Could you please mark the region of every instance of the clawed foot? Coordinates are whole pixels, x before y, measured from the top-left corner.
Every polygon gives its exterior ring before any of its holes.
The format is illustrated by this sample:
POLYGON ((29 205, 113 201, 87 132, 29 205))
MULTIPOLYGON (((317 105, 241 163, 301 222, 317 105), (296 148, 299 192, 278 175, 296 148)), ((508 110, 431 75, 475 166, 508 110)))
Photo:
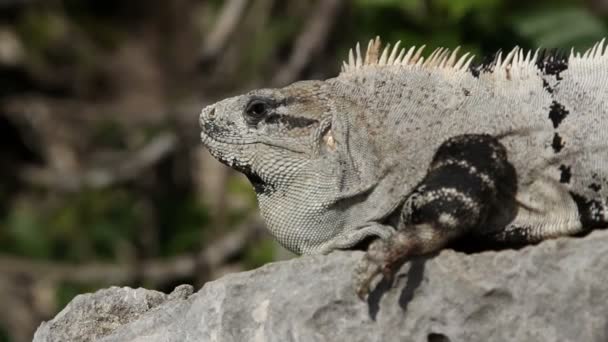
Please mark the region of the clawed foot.
POLYGON ((396 267, 400 265, 402 260, 408 255, 411 250, 412 241, 406 238, 405 234, 401 233, 396 233, 391 240, 386 240, 378 239, 371 243, 365 255, 360 261, 356 267, 354 275, 354 282, 357 295, 362 301, 369 294, 371 285, 373 281, 378 275, 382 274, 389 282, 392 278, 396 267))
POLYGON ((444 246, 449 236, 448 234, 442 234, 430 224, 424 223, 405 227, 399 230, 388 239, 377 239, 370 244, 364 258, 360 261, 355 270, 354 279, 356 292, 359 298, 363 299, 370 293, 370 286, 372 282, 379 274, 383 274, 387 280, 391 280, 397 268, 410 257, 434 252, 444 246))
POLYGON ((357 296, 362 300, 365 300, 365 297, 369 294, 370 288, 371 283, 376 276, 381 273, 380 270, 381 266, 374 262, 370 260, 367 253, 359 262, 355 270, 354 279, 354 283, 357 296))

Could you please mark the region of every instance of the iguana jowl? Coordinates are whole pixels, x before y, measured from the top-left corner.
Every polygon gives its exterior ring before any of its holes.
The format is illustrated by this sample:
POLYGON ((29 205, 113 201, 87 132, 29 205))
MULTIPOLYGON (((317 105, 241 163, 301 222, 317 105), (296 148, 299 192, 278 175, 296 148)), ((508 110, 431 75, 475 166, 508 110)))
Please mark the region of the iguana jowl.
POLYGON ((262 214, 271 233, 287 248, 298 254, 323 253, 333 250, 368 246, 368 251, 357 272, 358 294, 367 294, 370 280, 381 272, 388 274, 393 266, 409 256, 436 251, 452 240, 464 237, 490 243, 529 243, 607 226, 608 164, 608 50, 602 41, 583 54, 571 52, 569 56, 525 52, 518 48, 505 55, 498 53, 493 63, 473 67, 471 57, 439 48, 424 60, 419 49, 399 50, 399 44, 382 50, 378 38, 370 42, 363 57, 358 46, 345 63, 339 76, 325 81, 301 81, 280 89, 262 89, 224 100, 204 108, 200 116, 203 142, 217 159, 247 175, 255 188, 262 214))

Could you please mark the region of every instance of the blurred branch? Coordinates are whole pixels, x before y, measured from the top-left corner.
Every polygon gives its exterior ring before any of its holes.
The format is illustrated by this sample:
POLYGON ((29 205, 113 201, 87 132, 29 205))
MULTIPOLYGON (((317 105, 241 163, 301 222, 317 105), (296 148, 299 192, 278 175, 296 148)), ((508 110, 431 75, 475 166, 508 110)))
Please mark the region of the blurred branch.
POLYGON ((205 64, 210 61, 215 60, 224 49, 230 38, 237 28, 242 18, 249 3, 249 0, 227 0, 221 10, 216 24, 207 37, 201 52, 199 64, 205 64))
POLYGON ((146 145, 131 155, 123 158, 123 161, 116 166, 111 168, 95 168, 85 171, 80 174, 67 174, 61 173, 56 170, 47 168, 31 168, 25 169, 21 176, 24 181, 32 185, 40 186, 65 191, 76 191, 84 187, 93 188, 102 188, 137 178, 143 171, 156 164, 175 149, 178 143, 177 137, 172 133, 165 133, 158 136, 146 145))
MULTIPOLYGON (((217 186, 213 202, 214 203, 211 218, 212 225, 216 227, 224 227, 227 225, 228 215, 228 198, 227 193, 229 176, 231 172, 223 167, 218 170, 216 162, 211 164, 217 167, 207 167, 207 170, 212 171, 210 170, 217 171, 211 173, 217 183, 217 186)), ((203 259, 198 259, 196 274, 196 285, 203 285, 212 275, 214 266, 209 264, 203 259)), ((200 238, 201 238, 200 242, 202 246, 206 245, 210 230, 201 230, 200 238)), ((211 230, 211 234, 216 235, 221 232, 215 230, 211 230)), ((213 193, 209 190, 208 195, 213 193)))
POLYGON ((313 11, 305 27, 296 40, 292 53, 288 61, 278 72, 272 81, 273 85, 282 86, 294 82, 316 54, 323 48, 327 41, 329 34, 341 7, 342 0, 323 0, 318 2, 316 7, 313 11))
POLYGON ((5 309, 0 311, 0 322, 3 322, 4 327, 11 336, 13 341, 20 342, 31 341, 32 335, 35 329, 40 322, 42 318, 32 305, 30 296, 31 284, 25 281, 11 281, 3 276, 0 280, 0 301, 5 309))
POLYGON ((183 255, 164 260, 153 259, 145 260, 139 265, 137 272, 133 269, 133 265, 125 265, 94 263, 79 265, 34 260, 4 255, 0 255, 0 273, 4 276, 26 276, 31 279, 53 279, 57 281, 64 281, 82 283, 117 284, 126 284, 130 282, 137 276, 143 280, 155 283, 161 283, 177 279, 191 277, 195 274, 197 261, 201 260, 212 269, 217 268, 227 260, 243 250, 245 246, 259 238, 263 229, 263 225, 259 219, 254 219, 249 222, 240 226, 234 231, 229 233, 214 243, 210 243, 206 248, 196 255, 183 255))

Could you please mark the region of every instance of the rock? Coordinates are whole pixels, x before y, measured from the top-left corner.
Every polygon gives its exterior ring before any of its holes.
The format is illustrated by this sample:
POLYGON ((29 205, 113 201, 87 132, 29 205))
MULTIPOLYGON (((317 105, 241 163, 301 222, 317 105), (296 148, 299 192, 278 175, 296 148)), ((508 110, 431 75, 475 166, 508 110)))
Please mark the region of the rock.
POLYGON ((78 295, 51 321, 42 324, 35 333, 34 341, 91 341, 110 334, 118 328, 134 321, 141 317, 144 313, 151 313, 162 304, 176 302, 192 294, 192 287, 188 285, 182 285, 169 295, 156 291, 149 290, 113 287, 106 289, 100 290, 93 294, 78 295))
POLYGON ((442 342, 455 341, 608 341, 608 231, 597 231, 584 238, 563 238, 518 250, 492 251, 467 255, 447 249, 433 257, 416 259, 404 265, 396 276, 392 288, 383 280, 365 302, 355 296, 352 286, 352 271, 362 252, 336 252, 326 256, 309 256, 270 264, 252 271, 229 275, 209 283, 192 296, 186 288, 177 288, 177 294, 165 295, 159 292, 140 289, 112 288, 77 297, 54 319, 41 325, 33 341, 84 341, 102 337, 100 341, 416 341, 442 342))

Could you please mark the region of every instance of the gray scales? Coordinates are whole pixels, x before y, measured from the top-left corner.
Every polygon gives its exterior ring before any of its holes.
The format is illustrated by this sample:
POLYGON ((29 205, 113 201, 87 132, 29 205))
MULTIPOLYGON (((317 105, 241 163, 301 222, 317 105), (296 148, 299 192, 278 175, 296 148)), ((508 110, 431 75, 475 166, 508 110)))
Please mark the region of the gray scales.
POLYGON ((202 140, 215 158, 246 175, 255 188, 261 212, 271 233, 286 248, 298 254, 327 253, 336 249, 367 248, 367 252, 355 271, 356 291, 362 298, 367 294, 372 280, 381 273, 389 278, 395 267, 412 256, 432 253, 459 239, 489 245, 520 245, 608 226, 608 134, 608 50, 603 41, 582 54, 572 51, 566 55, 525 51, 517 47, 505 55, 499 52, 490 64, 473 65, 473 56, 438 48, 425 60, 421 48, 399 49, 399 43, 383 48, 377 37, 362 55, 359 45, 351 52, 338 77, 322 81, 301 81, 283 88, 255 90, 205 107, 200 115, 202 140))

